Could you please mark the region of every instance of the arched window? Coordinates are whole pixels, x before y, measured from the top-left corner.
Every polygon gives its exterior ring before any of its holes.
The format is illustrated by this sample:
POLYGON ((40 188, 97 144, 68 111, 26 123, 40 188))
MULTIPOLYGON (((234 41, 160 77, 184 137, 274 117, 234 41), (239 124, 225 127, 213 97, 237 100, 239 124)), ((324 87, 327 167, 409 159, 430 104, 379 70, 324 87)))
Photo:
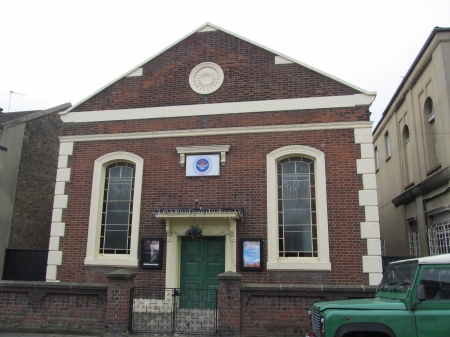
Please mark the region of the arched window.
POLYGON ((375 168, 377 172, 380 168, 379 157, 378 149, 376 146, 374 149, 375 168))
POLYGON ((99 249, 99 254, 130 254, 131 228, 133 213, 134 179, 135 181, 135 165, 127 162, 118 162, 106 166, 104 193, 102 209, 102 214, 99 249))
POLYGON ((87 249, 85 265, 130 266, 138 267, 138 243, 143 165, 143 159, 135 154, 124 152, 113 152, 105 155, 97 159, 94 164, 94 169, 92 187, 87 249))
POLYGON ((412 183, 414 179, 413 178, 412 154, 411 151, 410 136, 409 129, 407 125, 405 125, 403 129, 402 136, 403 154, 404 158, 403 163, 404 163, 405 181, 405 185, 408 185, 412 183))
POLYGON ((428 169, 432 169, 440 163, 439 156, 437 136, 436 129, 436 120, 434 106, 432 99, 429 96, 425 102, 424 116, 425 122, 425 133, 426 145, 428 160, 428 169))
POLYGON ((267 224, 268 256, 267 269, 272 270, 294 269, 303 270, 331 270, 329 259, 328 222, 326 194, 325 161, 324 152, 310 147, 298 145, 292 145, 275 150, 267 155, 267 224))
POLYGON ((317 257, 317 232, 316 213, 315 190, 314 163, 312 159, 301 157, 289 157, 279 161, 277 166, 278 170, 278 201, 279 257, 317 257))
POLYGON ((385 135, 384 133, 385 146, 386 156, 386 160, 388 160, 391 156, 391 148, 390 139, 388 131, 386 131, 385 135))

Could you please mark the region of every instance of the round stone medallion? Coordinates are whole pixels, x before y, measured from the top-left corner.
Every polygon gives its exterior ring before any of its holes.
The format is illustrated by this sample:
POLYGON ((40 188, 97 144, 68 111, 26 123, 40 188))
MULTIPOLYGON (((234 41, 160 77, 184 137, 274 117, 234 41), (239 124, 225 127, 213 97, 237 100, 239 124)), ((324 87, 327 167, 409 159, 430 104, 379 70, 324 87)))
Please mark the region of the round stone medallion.
POLYGON ((222 84, 224 79, 224 75, 223 71, 220 66, 212 62, 205 62, 199 64, 192 70, 190 74, 189 81, 191 88, 196 92, 200 94, 209 94, 219 89, 222 84))

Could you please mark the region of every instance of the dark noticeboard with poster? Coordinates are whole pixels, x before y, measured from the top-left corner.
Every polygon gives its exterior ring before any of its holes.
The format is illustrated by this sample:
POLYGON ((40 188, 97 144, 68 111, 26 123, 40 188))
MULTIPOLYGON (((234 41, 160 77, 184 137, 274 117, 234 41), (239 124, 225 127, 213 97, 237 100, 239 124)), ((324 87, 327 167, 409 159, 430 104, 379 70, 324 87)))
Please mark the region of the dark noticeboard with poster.
POLYGON ((263 245, 263 239, 241 239, 241 253, 242 257, 241 264, 241 271, 262 271, 263 269, 262 253, 263 245))
POLYGON ((163 239, 159 238, 142 238, 141 259, 141 268, 150 269, 162 269, 162 249, 163 239))

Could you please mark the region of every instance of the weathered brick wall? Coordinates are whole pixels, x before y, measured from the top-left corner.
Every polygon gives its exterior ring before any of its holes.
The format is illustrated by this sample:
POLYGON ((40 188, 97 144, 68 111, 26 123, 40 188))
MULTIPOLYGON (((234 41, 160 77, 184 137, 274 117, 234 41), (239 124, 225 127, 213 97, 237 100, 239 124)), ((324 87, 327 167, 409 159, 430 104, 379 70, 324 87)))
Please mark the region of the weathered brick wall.
POLYGON ((342 95, 355 94, 356 90, 309 69, 296 64, 275 65, 274 59, 275 54, 220 31, 194 34, 143 66, 143 76, 124 78, 104 90, 78 107, 73 111, 90 111, 110 109, 122 109, 163 106, 234 102, 342 95), (188 79, 191 70, 201 62, 214 62, 221 66, 225 76, 222 88, 210 95, 199 95, 190 88, 188 79))
POLYGON ((107 285, 99 284, 74 284, 34 282, 0 281, 0 329, 10 331, 21 330, 70 332, 74 333, 78 331, 89 332, 103 332, 105 328, 106 299, 107 285))
POLYGON ((57 112, 27 121, 26 124, 19 170, 9 244, 8 248, 21 249, 48 249, 56 173, 59 148, 59 141, 58 137, 62 134, 63 124, 57 112))

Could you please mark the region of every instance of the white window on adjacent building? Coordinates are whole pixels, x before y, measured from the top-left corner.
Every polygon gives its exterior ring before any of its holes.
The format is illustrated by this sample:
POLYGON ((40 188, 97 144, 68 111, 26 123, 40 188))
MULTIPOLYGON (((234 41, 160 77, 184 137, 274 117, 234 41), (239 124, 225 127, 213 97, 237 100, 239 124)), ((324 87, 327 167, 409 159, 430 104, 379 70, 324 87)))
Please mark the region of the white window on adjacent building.
POLYGON ((138 243, 143 166, 143 159, 135 154, 124 152, 113 152, 105 155, 97 159, 94 164, 94 168, 92 188, 88 238, 85 265, 122 266, 138 266, 138 243))
POLYGON ((268 256, 267 269, 272 270, 331 270, 329 258, 328 223, 326 192, 325 163, 324 153, 319 150, 310 147, 298 145, 294 145, 281 148, 273 151, 267 155, 267 186, 268 256))
POLYGON ((429 243, 430 255, 435 255, 446 254, 450 253, 450 216, 449 205, 446 205, 435 210, 427 211, 431 224, 428 230, 428 235, 429 243))
POLYGON ((417 226, 417 222, 414 216, 414 219, 410 220, 406 219, 408 220, 409 230, 408 236, 409 240, 409 244, 410 256, 413 257, 419 257, 421 256, 420 243, 420 239, 419 232, 417 226))

